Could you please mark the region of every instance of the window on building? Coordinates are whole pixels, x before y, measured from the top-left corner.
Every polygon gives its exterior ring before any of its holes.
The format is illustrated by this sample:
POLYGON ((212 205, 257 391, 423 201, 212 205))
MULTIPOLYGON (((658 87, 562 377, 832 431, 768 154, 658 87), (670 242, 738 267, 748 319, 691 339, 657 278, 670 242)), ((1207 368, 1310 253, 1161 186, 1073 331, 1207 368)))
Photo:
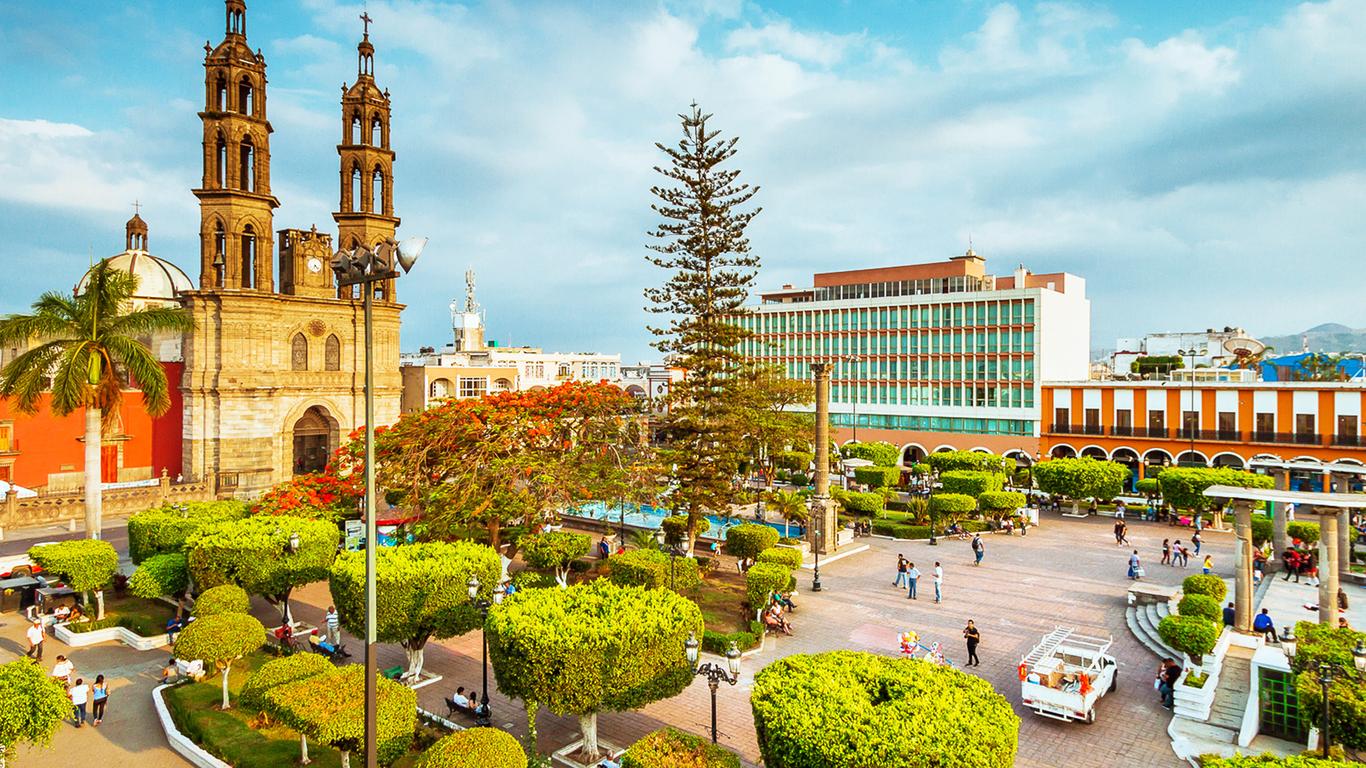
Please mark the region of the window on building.
POLYGON ((371 200, 370 213, 382 214, 385 212, 384 203, 384 173, 378 168, 376 168, 372 177, 371 200))
POLYGON ((1254 417, 1255 421, 1255 431, 1258 436, 1269 436, 1275 433, 1275 413, 1256 413, 1254 417))
POLYGON ((1100 410, 1097 408, 1087 408, 1084 412, 1085 425, 1087 429, 1087 434, 1098 434, 1100 429, 1100 410))
POLYGON ((0 453, 10 452, 14 451, 13 434, 13 424, 0 424, 0 453))
POLYGON ((1219 412, 1217 415, 1217 427, 1219 439, 1237 439, 1237 425, 1235 412, 1219 412))
POLYGON ((308 346, 306 338, 302 333, 297 333, 292 337, 291 352, 291 370, 298 371, 304 371, 308 370, 308 346))
POLYGON ((252 84, 249 78, 244 76, 239 83, 238 94, 238 111, 243 114, 250 115, 255 114, 254 91, 252 84))
POLYGON ((1165 436, 1165 412, 1160 410, 1150 410, 1148 414, 1148 424, 1147 429, 1150 437, 1165 436))
POLYGON ((1314 435, 1316 431, 1315 428, 1315 416, 1312 414, 1295 414, 1295 431, 1297 435, 1314 435))
POLYGON ((241 260, 240 286, 244 288, 255 288, 256 265, 257 261, 256 244, 256 237, 252 225, 247 225, 240 238, 241 248, 240 252, 241 260))
POLYGON ((339 339, 334 333, 327 337, 325 345, 325 364, 324 369, 327 371, 340 371, 340 343, 339 339))
POLYGON ((1183 410, 1182 415, 1182 437, 1188 438, 1198 434, 1199 426, 1199 411, 1183 410))
POLYGON ((1117 409, 1115 412, 1115 419, 1114 432, 1116 435, 1125 436, 1132 434, 1132 410, 1128 409, 1117 409))
POLYGON ((228 107, 228 89, 226 80, 221 74, 216 81, 214 101, 214 108, 218 111, 227 111, 228 107))
POLYGON ((482 397, 487 391, 487 377, 460 377, 458 381, 458 396, 461 398, 467 398, 482 397))
MULTIPOLYGON (((1355 445, 1358 431, 1358 417, 1354 415, 1337 415, 1336 443, 1340 444, 1355 445)), ((1 426, 0 430, 4 430, 1 426)))
POLYGON ((228 156, 226 142, 220 133, 216 141, 215 158, 215 167, 214 178, 217 188, 227 188, 227 176, 228 156))
POLYGON ((1070 412, 1068 408, 1062 407, 1054 409, 1054 431, 1061 432, 1067 431, 1070 427, 1070 412))
POLYGON ((256 167, 254 146, 250 137, 244 137, 239 147, 239 171, 238 188, 247 191, 256 191, 256 167))
POLYGON ((352 145, 357 145, 362 143, 362 121, 359 113, 353 113, 349 128, 348 143, 352 145))
POLYGON ((380 116, 377 114, 373 116, 371 124, 371 144, 374 146, 387 147, 387 141, 384 135, 384 127, 380 116))
POLYGON ((350 211, 354 212, 363 210, 363 188, 362 175, 358 165, 353 165, 350 185, 350 195, 346 207, 350 211))

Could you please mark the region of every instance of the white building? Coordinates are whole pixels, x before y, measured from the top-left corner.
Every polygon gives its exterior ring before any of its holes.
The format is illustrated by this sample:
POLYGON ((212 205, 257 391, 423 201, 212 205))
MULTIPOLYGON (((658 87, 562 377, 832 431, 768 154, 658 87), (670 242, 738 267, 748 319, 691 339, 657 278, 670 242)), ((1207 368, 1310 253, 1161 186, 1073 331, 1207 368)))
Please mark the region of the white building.
POLYGON ((1140 357, 1159 357, 1168 356, 1181 357, 1185 368, 1204 367, 1216 368, 1228 365, 1236 361, 1236 357, 1225 349, 1224 342, 1234 338, 1248 336, 1242 328, 1226 327, 1222 330, 1208 329, 1203 332, 1168 332, 1149 334, 1143 337, 1128 337, 1115 339, 1115 352, 1111 354, 1112 368, 1116 377, 1123 377, 1130 373, 1132 364, 1140 357), (1195 350, 1198 354, 1184 356, 1181 352, 1195 350))

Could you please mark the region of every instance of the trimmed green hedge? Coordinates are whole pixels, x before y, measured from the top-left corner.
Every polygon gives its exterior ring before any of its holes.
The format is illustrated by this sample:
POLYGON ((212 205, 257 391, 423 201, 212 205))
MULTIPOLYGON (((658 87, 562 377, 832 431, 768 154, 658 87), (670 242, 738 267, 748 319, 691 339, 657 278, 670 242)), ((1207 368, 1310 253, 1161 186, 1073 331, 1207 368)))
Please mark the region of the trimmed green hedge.
POLYGON ((779 535, 776 529, 767 525, 756 523, 744 523, 727 528, 725 536, 725 552, 747 562, 752 561, 763 551, 776 545, 779 535))
POLYGON ((898 447, 886 442, 875 442, 871 443, 849 443, 841 448, 841 455, 847 459, 861 459, 872 461, 875 466, 882 467, 893 467, 897 464, 900 454, 898 447))
POLYGON ((1182 467, 1167 467, 1159 477, 1159 485, 1163 499, 1175 508, 1193 510, 1208 510, 1222 504, 1222 500, 1204 495, 1204 490, 1217 484, 1244 488, 1269 489, 1274 488, 1274 479, 1269 476, 1228 468, 1182 467))
POLYGON ((668 588, 672 582, 675 591, 682 592, 698 588, 701 584, 701 576, 697 559, 681 556, 674 558, 656 549, 638 549, 611 556, 608 561, 611 582, 620 586, 639 586, 653 589, 668 588))
POLYGON ((929 454, 924 461, 936 472, 941 473, 956 470, 970 470, 996 472, 1004 473, 1014 466, 1013 460, 991 454, 971 451, 947 451, 929 454))
POLYGON ((502 730, 490 727, 477 727, 448 735, 439 740, 426 750, 418 764, 418 768, 526 768, 528 764, 527 756, 516 738, 502 730))
POLYGON ((76 539, 53 543, 33 545, 28 551, 28 557, 50 575, 56 575, 69 587, 77 592, 100 590, 111 581, 118 568, 118 556, 112 545, 105 541, 94 539, 76 539))
POLYGON ((976 501, 974 497, 962 494, 946 493, 936 493, 930 497, 930 509, 932 518, 938 524, 948 521, 954 521, 974 512, 976 508, 976 501))
POLYGON ((1216 644, 1220 633, 1220 626, 1209 619, 1197 616, 1169 615, 1162 618, 1158 626, 1158 633, 1163 642, 1172 648, 1192 656, 1202 656, 1211 652, 1216 644))
POLYGON ((1032 471, 1039 489, 1045 492, 1075 499, 1092 498, 1104 500, 1113 498, 1122 492, 1124 482, 1131 473, 1122 464, 1082 457, 1078 458, 1057 458, 1039 462, 1032 471))
POLYGON ((772 547, 761 551, 755 561, 759 563, 774 563, 782 565, 794 571, 802 566, 803 558, 802 551, 788 547, 772 547))
POLYGON ((864 652, 836 651, 827 653, 791 655, 773 662, 756 674, 751 697, 756 733, 765 767, 772 768, 878 768, 894 766, 937 766, 959 768, 1008 768, 1014 764, 1020 722, 1008 701, 981 678, 921 660, 895 658, 864 652))
POLYGON ((322 674, 329 674, 335 671, 335 667, 324 656, 313 653, 297 653, 268 661, 251 673, 239 691, 239 704, 258 710, 264 706, 264 697, 266 692, 275 687, 322 674))
POLYGON ((1157 478, 1149 476, 1136 481, 1135 488, 1136 492, 1148 496, 1155 496, 1159 494, 1159 484, 1157 478))
MULTIPOLYGON (((324 675, 317 675, 274 687, 265 692, 266 710, 290 727, 314 740, 344 751, 356 752, 364 748, 364 700, 365 672, 363 664, 351 664, 324 675)), ((410 748, 416 727, 416 693, 407 687, 377 675, 376 706, 377 753, 380 764, 387 765, 402 757, 410 748)))
POLYGON ((1221 577, 1211 574, 1194 574, 1185 578, 1182 583, 1182 592, 1187 595, 1196 594, 1209 596, 1217 603, 1222 603, 1227 595, 1227 586, 1221 577))
POLYGON ((1320 536, 1319 524, 1315 523, 1302 521, 1291 521, 1287 523, 1287 536, 1292 539, 1300 539, 1307 547, 1313 547, 1318 543, 1320 536))
POLYGON ((1272 540, 1274 535, 1274 525, 1273 520, 1265 516, 1254 514, 1251 518, 1251 532, 1254 545, 1260 546, 1266 542, 1272 540))
POLYGON ((979 508, 984 512, 990 512, 998 514, 1012 513, 1026 505, 1027 501, 1025 494, 1019 492, 1003 491, 982 492, 977 498, 979 508))
POLYGON ((649 733, 630 747, 621 759, 622 768, 740 768, 741 764, 738 756, 701 738, 669 727, 649 733))
POLYGON ((723 633, 705 629, 701 642, 701 646, 704 651, 724 656, 733 641, 741 652, 756 647, 761 643, 764 632, 764 625, 758 621, 750 621, 748 630, 741 630, 731 633, 723 633))
POLYGON ((209 524, 227 520, 245 519, 250 512, 246 502, 233 500, 229 501, 195 502, 169 505, 137 512, 127 521, 130 559, 137 565, 153 555, 180 552, 184 550, 189 536, 209 524))
POLYGON ((930 535, 930 527, 926 525, 914 525, 882 520, 874 520, 871 527, 874 534, 894 537, 898 539, 928 539, 930 535))
POLYGON ((1219 603, 1210 596, 1196 593, 1183 596, 1178 605, 1178 613, 1182 616, 1195 616, 1204 618, 1217 624, 1222 622, 1222 609, 1219 603))
POLYGON ((235 585, 225 584, 205 590, 195 601, 191 614, 198 619, 210 616, 228 613, 247 614, 250 610, 250 602, 249 597, 243 589, 235 585))
POLYGON ((1300 755, 1290 756, 1279 756, 1268 752, 1258 756, 1240 755, 1229 757, 1222 757, 1215 755, 1204 755, 1199 758, 1201 768, 1339 768, 1358 764, 1335 759, 1325 760, 1320 758, 1300 755))
POLYGON ((941 473, 939 477, 943 493, 966 495, 976 498, 985 493, 1001 491, 1003 487, 1004 477, 1001 473, 972 470, 952 470, 941 473))
POLYGON ((788 592, 795 588, 795 580, 792 575, 792 570, 783 565, 769 562, 754 564, 746 573, 746 595, 751 611, 760 610, 766 606, 769 596, 772 592, 788 592))
POLYGON ((870 466, 872 467, 855 467, 854 472, 854 478, 856 482, 866 485, 873 489, 894 487, 900 484, 901 472, 899 467, 870 466))
POLYGON ((154 599, 164 596, 180 596, 188 589, 189 581, 187 558, 183 552, 157 554, 145 559, 137 568, 128 581, 128 590, 136 596, 148 599, 154 599))
POLYGON ((882 511, 885 507, 886 501, 881 495, 871 492, 850 492, 839 489, 834 489, 830 496, 840 503, 848 513, 875 514, 882 511))

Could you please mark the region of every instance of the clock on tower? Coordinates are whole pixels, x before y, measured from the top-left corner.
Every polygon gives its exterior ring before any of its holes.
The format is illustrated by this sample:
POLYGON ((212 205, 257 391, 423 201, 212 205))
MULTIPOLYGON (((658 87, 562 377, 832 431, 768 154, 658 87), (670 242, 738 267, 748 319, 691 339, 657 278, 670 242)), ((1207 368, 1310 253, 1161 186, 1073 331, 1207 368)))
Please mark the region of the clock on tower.
POLYGON ((336 293, 333 283, 333 276, 329 264, 332 254, 331 235, 319 232, 314 227, 309 230, 281 230, 280 235, 279 251, 281 258, 281 292, 288 295, 307 296, 321 298, 335 297, 336 293))

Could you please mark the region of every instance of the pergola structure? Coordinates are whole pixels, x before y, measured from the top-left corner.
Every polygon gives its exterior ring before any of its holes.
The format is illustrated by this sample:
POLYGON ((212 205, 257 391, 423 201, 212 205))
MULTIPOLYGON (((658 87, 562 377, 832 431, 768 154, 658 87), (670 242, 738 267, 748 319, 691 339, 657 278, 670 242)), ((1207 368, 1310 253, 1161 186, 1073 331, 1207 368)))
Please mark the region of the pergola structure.
POLYGON ((1252 621, 1252 547, 1251 518, 1253 503, 1259 501, 1292 504, 1313 509, 1320 515, 1319 564, 1320 574, 1319 597, 1319 622, 1336 626, 1338 615, 1339 574, 1348 572, 1350 565, 1350 526, 1348 516, 1351 510, 1366 508, 1366 495, 1257 489, 1217 485, 1205 489, 1204 495, 1218 499, 1233 500, 1235 509, 1235 535, 1238 540, 1235 577, 1235 631, 1250 633, 1252 621))
MULTIPOLYGON (((1278 491, 1289 492, 1289 473, 1293 471, 1318 472, 1327 475, 1329 479, 1327 487, 1333 488, 1333 476, 1356 477, 1366 476, 1366 465, 1340 461, 1322 463, 1297 460, 1284 461, 1267 457, 1255 457, 1247 463, 1250 470, 1264 470, 1273 477, 1278 491)), ((1278 512, 1273 514, 1273 548, 1277 554, 1283 552, 1287 544, 1286 535, 1287 516, 1278 512)), ((1344 557, 1350 560, 1350 540, 1349 527, 1344 523, 1339 526, 1339 546, 1345 552, 1344 557)), ((1307 493, 1313 496, 1344 496, 1348 494, 1337 494, 1307 493)), ((1356 503, 1351 508, 1366 508, 1366 504, 1356 503)), ((1349 562, 1340 569, 1345 574, 1349 568, 1349 562)))

